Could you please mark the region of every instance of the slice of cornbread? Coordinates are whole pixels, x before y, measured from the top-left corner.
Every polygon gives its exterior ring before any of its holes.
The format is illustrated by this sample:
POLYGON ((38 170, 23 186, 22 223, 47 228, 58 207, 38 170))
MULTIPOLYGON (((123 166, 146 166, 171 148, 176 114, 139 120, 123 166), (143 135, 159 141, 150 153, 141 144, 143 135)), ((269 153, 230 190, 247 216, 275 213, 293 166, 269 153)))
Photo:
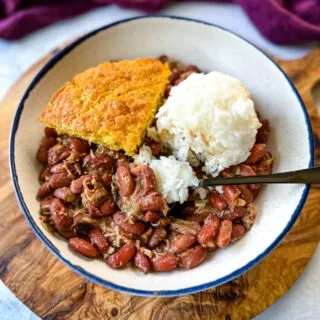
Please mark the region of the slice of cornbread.
POLYGON ((143 139, 147 128, 151 123, 162 99, 170 71, 168 67, 156 59, 145 58, 130 61, 126 60, 118 62, 108 62, 87 70, 79 74, 60 88, 53 96, 39 117, 40 121, 50 127, 55 128, 58 132, 81 138, 107 147, 113 150, 123 150, 129 155, 133 155, 143 139))

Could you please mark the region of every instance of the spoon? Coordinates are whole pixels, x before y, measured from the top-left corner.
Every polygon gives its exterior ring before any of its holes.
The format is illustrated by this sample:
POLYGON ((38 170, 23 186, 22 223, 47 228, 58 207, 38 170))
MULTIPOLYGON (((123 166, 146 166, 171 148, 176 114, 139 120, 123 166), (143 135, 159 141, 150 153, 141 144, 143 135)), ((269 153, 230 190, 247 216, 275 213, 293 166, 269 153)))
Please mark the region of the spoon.
POLYGON ((251 184, 269 184, 276 183, 311 184, 320 184, 320 166, 318 167, 308 168, 306 169, 294 171, 279 173, 266 175, 246 176, 240 176, 229 178, 220 178, 222 177, 208 179, 204 179, 200 180, 199 186, 202 187, 221 185, 228 185, 251 184))

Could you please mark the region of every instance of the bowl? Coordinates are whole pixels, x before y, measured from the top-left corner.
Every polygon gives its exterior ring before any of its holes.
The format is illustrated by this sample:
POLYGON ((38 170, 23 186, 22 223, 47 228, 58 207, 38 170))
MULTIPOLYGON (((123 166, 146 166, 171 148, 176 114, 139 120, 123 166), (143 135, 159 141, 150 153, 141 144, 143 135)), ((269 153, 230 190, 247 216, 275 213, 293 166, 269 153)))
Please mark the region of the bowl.
POLYGON ((71 251, 66 240, 56 234, 52 235, 45 230, 39 221, 39 204, 35 197, 39 186, 38 177, 40 166, 35 157, 39 142, 43 134, 43 126, 38 122, 37 117, 55 91, 79 72, 109 60, 133 59, 140 57, 157 57, 164 53, 187 64, 194 64, 204 71, 216 70, 239 78, 248 89, 252 96, 257 110, 263 118, 269 119, 271 130, 268 147, 275 159, 274 172, 289 171, 313 166, 313 144, 311 128, 305 107, 296 89, 281 69, 265 54, 248 42, 227 30, 211 24, 186 18, 163 16, 153 16, 129 19, 110 24, 87 34, 69 45, 50 60, 41 70, 33 80, 26 91, 18 107, 12 126, 10 150, 10 167, 16 195, 26 219, 35 233, 51 252, 69 267, 79 274, 105 287, 131 294, 146 296, 174 296, 188 294, 218 286, 244 273, 262 260, 273 250, 294 224, 305 202, 309 189, 308 185, 266 185, 255 202, 258 210, 257 221, 249 233, 239 241, 225 249, 219 250, 198 267, 190 270, 178 270, 167 273, 156 273, 144 274, 133 269, 113 270, 102 261, 87 259, 71 251))

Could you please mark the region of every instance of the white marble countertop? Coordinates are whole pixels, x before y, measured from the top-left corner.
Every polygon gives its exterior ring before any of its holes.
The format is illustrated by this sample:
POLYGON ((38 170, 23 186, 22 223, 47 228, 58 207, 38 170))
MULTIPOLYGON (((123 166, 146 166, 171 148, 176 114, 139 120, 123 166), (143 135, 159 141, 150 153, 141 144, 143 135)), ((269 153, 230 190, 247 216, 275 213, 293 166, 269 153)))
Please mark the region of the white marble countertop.
MULTIPOLYGON (((124 10, 114 6, 106 6, 106 7, 91 11, 75 18, 60 22, 32 34, 20 40, 11 42, 0 40, 0 99, 6 91, 19 76, 43 55, 65 41, 91 30, 114 21, 143 14, 138 11, 124 10)), ((190 17, 213 23, 227 28, 244 37, 266 51, 283 59, 294 59, 304 55, 315 46, 315 44, 296 46, 278 46, 263 38, 238 6, 230 4, 220 4, 198 3, 179 3, 172 5, 159 13, 190 17)), ((319 246, 315 254, 301 276, 287 294, 281 298, 271 307, 254 319, 259 320, 275 319, 287 320, 311 320, 320 319, 320 307, 319 303, 320 291, 320 251, 319 246)), ((39 319, 14 296, 0 281, 0 320, 32 320, 39 319)), ((320 94, 317 94, 316 103, 320 107, 320 94)))

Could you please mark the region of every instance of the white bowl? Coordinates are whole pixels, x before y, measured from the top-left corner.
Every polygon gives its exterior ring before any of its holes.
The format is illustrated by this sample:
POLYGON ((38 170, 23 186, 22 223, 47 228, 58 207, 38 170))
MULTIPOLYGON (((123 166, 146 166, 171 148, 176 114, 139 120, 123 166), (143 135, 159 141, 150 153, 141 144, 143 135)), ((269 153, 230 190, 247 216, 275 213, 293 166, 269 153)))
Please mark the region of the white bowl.
POLYGON ((166 54, 187 64, 196 64, 201 70, 208 71, 217 70, 240 79, 251 93, 259 113, 270 121, 271 131, 268 147, 275 159, 274 172, 286 171, 305 168, 313 165, 313 143, 309 120, 304 106, 295 88, 280 68, 263 53, 251 44, 230 32, 219 27, 199 21, 181 18, 156 16, 129 19, 106 26, 87 34, 61 51, 45 65, 32 82, 21 100, 13 122, 11 137, 10 154, 11 171, 15 189, 21 208, 32 229, 53 254, 76 272, 91 280, 109 288, 132 294, 148 296, 173 296, 187 294, 207 289, 219 285, 240 275, 256 264, 272 251, 294 224, 307 197, 309 185, 269 185, 264 187, 255 203, 258 209, 257 221, 251 231, 241 240, 225 249, 219 250, 198 267, 191 270, 178 270, 167 273, 151 273, 146 275, 133 269, 113 270, 101 261, 87 259, 69 250, 67 241, 57 235, 49 234, 39 222, 39 204, 35 197, 39 186, 38 177, 40 166, 35 157, 39 142, 43 134, 43 126, 37 121, 37 117, 55 91, 79 72, 109 60, 133 59, 140 57, 157 57, 162 54, 166 54))

